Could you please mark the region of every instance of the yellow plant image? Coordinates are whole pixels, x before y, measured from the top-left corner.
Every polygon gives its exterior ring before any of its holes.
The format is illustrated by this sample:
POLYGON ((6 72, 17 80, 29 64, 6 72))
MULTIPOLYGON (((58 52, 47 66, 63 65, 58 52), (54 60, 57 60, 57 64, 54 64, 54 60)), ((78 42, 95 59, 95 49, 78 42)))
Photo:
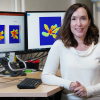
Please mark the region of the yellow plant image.
POLYGON ((0 33, 0 42, 3 38, 4 40, 4 36, 1 36, 4 34, 2 30, 0 33))
POLYGON ((52 25, 50 29, 49 28, 47 24, 44 24, 45 31, 46 30, 48 31, 46 32, 42 32, 42 35, 46 37, 51 36, 49 35, 53 36, 54 39, 58 36, 56 35, 58 31, 60 28, 61 27, 57 27, 57 24, 53 25, 52 25), (47 34, 47 32, 48 32, 48 33, 47 34))
POLYGON ((12 36, 10 37, 13 37, 14 40, 15 38, 18 39, 17 33, 18 35, 18 30, 16 29, 15 31, 13 28, 13 31, 11 31, 12 36))

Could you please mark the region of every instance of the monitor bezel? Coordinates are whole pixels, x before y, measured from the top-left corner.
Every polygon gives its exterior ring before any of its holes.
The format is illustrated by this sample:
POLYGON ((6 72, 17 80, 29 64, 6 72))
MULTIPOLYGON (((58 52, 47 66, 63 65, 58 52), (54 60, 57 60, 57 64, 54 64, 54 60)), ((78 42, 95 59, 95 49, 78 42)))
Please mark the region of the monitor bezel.
POLYGON ((24 30, 25 34, 24 37, 25 35, 24 40, 24 50, 18 51, 14 51, 16 50, 12 51, 14 50, 11 51, 7 51, 1 52, 0 53, 4 53, 15 52, 16 55, 21 54, 25 54, 27 49, 26 46, 26 16, 25 12, 17 12, 5 11, 0 11, 0 13, 6 13, 11 14, 9 13, 14 14, 23 14, 24 16, 24 30))
POLYGON ((47 52, 51 49, 50 48, 46 48, 42 50, 29 50, 28 47, 28 28, 27 19, 28 21, 27 17, 27 13, 44 13, 49 12, 47 13, 56 12, 67 12, 63 10, 64 11, 25 11, 26 15, 26 42, 27 40, 26 47, 27 48, 26 52, 29 53, 42 52, 47 52))

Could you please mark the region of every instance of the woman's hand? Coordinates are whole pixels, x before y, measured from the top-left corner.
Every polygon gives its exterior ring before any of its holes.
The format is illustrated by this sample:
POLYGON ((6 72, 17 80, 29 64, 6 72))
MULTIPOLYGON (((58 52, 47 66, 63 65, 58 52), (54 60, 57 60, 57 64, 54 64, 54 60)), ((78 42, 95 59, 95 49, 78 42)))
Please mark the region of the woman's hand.
POLYGON ((76 83, 78 87, 74 88, 74 91, 73 92, 78 96, 82 98, 83 97, 87 97, 87 93, 86 89, 80 82, 76 81, 76 83))
POLYGON ((74 92, 74 90, 77 86, 77 83, 73 82, 71 82, 70 87, 69 86, 70 91, 74 92))

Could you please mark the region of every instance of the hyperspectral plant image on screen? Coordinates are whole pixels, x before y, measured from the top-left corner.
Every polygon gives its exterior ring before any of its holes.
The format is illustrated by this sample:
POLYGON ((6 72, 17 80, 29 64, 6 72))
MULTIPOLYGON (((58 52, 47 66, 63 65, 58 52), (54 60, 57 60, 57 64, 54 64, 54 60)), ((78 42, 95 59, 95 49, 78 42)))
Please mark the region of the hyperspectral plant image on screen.
POLYGON ((20 26, 18 25, 9 25, 9 43, 20 43, 21 42, 20 37, 20 26))
POLYGON ((50 30, 48 26, 49 25, 44 24, 45 31, 46 30, 48 31, 46 32, 43 31, 42 34, 43 36, 48 37, 50 35, 55 39, 56 39, 58 30, 61 28, 56 26, 58 25, 56 24, 51 26, 50 30))
POLYGON ((40 32, 40 43, 41 47, 43 45, 51 45, 55 42, 57 35, 58 32, 61 26, 61 17, 39 17, 40 32))
POLYGON ((0 25, 0 44, 5 44, 5 25, 0 25))

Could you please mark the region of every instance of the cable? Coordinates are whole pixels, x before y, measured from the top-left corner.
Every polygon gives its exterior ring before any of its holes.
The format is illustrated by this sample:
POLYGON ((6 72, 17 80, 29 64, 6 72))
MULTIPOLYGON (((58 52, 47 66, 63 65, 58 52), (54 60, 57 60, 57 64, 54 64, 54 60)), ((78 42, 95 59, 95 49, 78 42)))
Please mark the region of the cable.
MULTIPOLYGON (((44 57, 40 60, 40 61, 39 65, 42 70, 44 66, 45 65, 44 60, 46 61, 47 56, 46 56, 44 57)), ((48 55, 48 52, 45 53, 48 55)))
POLYGON ((32 59, 38 58, 44 55, 45 52, 42 53, 42 54, 37 57, 36 56, 32 59))
POLYGON ((36 60, 40 59, 41 57, 42 55, 43 57, 44 51, 40 56, 36 57, 39 53, 34 57, 29 59, 25 59, 27 60, 25 61, 33 59, 34 60, 35 59, 36 60), (37 58, 38 59, 36 59, 36 58, 37 58))
POLYGON ((10 65, 10 60, 8 63, 9 68, 13 71, 18 71, 25 70, 27 66, 26 65, 25 61, 24 61, 21 59, 16 55, 16 58, 24 64, 25 68, 19 69, 13 69, 10 65))
POLYGON ((47 56, 47 54, 43 56, 34 60, 34 61, 42 58, 46 56, 47 56))
POLYGON ((36 57, 33 58, 38 57, 36 56, 41 52, 37 53, 38 54, 34 56, 36 57))
MULTIPOLYGON (((41 61, 40 62, 40 63, 43 62, 43 61, 46 57, 47 56, 43 57, 41 61)), ((45 55, 48 55, 48 51, 47 54, 45 55)))

